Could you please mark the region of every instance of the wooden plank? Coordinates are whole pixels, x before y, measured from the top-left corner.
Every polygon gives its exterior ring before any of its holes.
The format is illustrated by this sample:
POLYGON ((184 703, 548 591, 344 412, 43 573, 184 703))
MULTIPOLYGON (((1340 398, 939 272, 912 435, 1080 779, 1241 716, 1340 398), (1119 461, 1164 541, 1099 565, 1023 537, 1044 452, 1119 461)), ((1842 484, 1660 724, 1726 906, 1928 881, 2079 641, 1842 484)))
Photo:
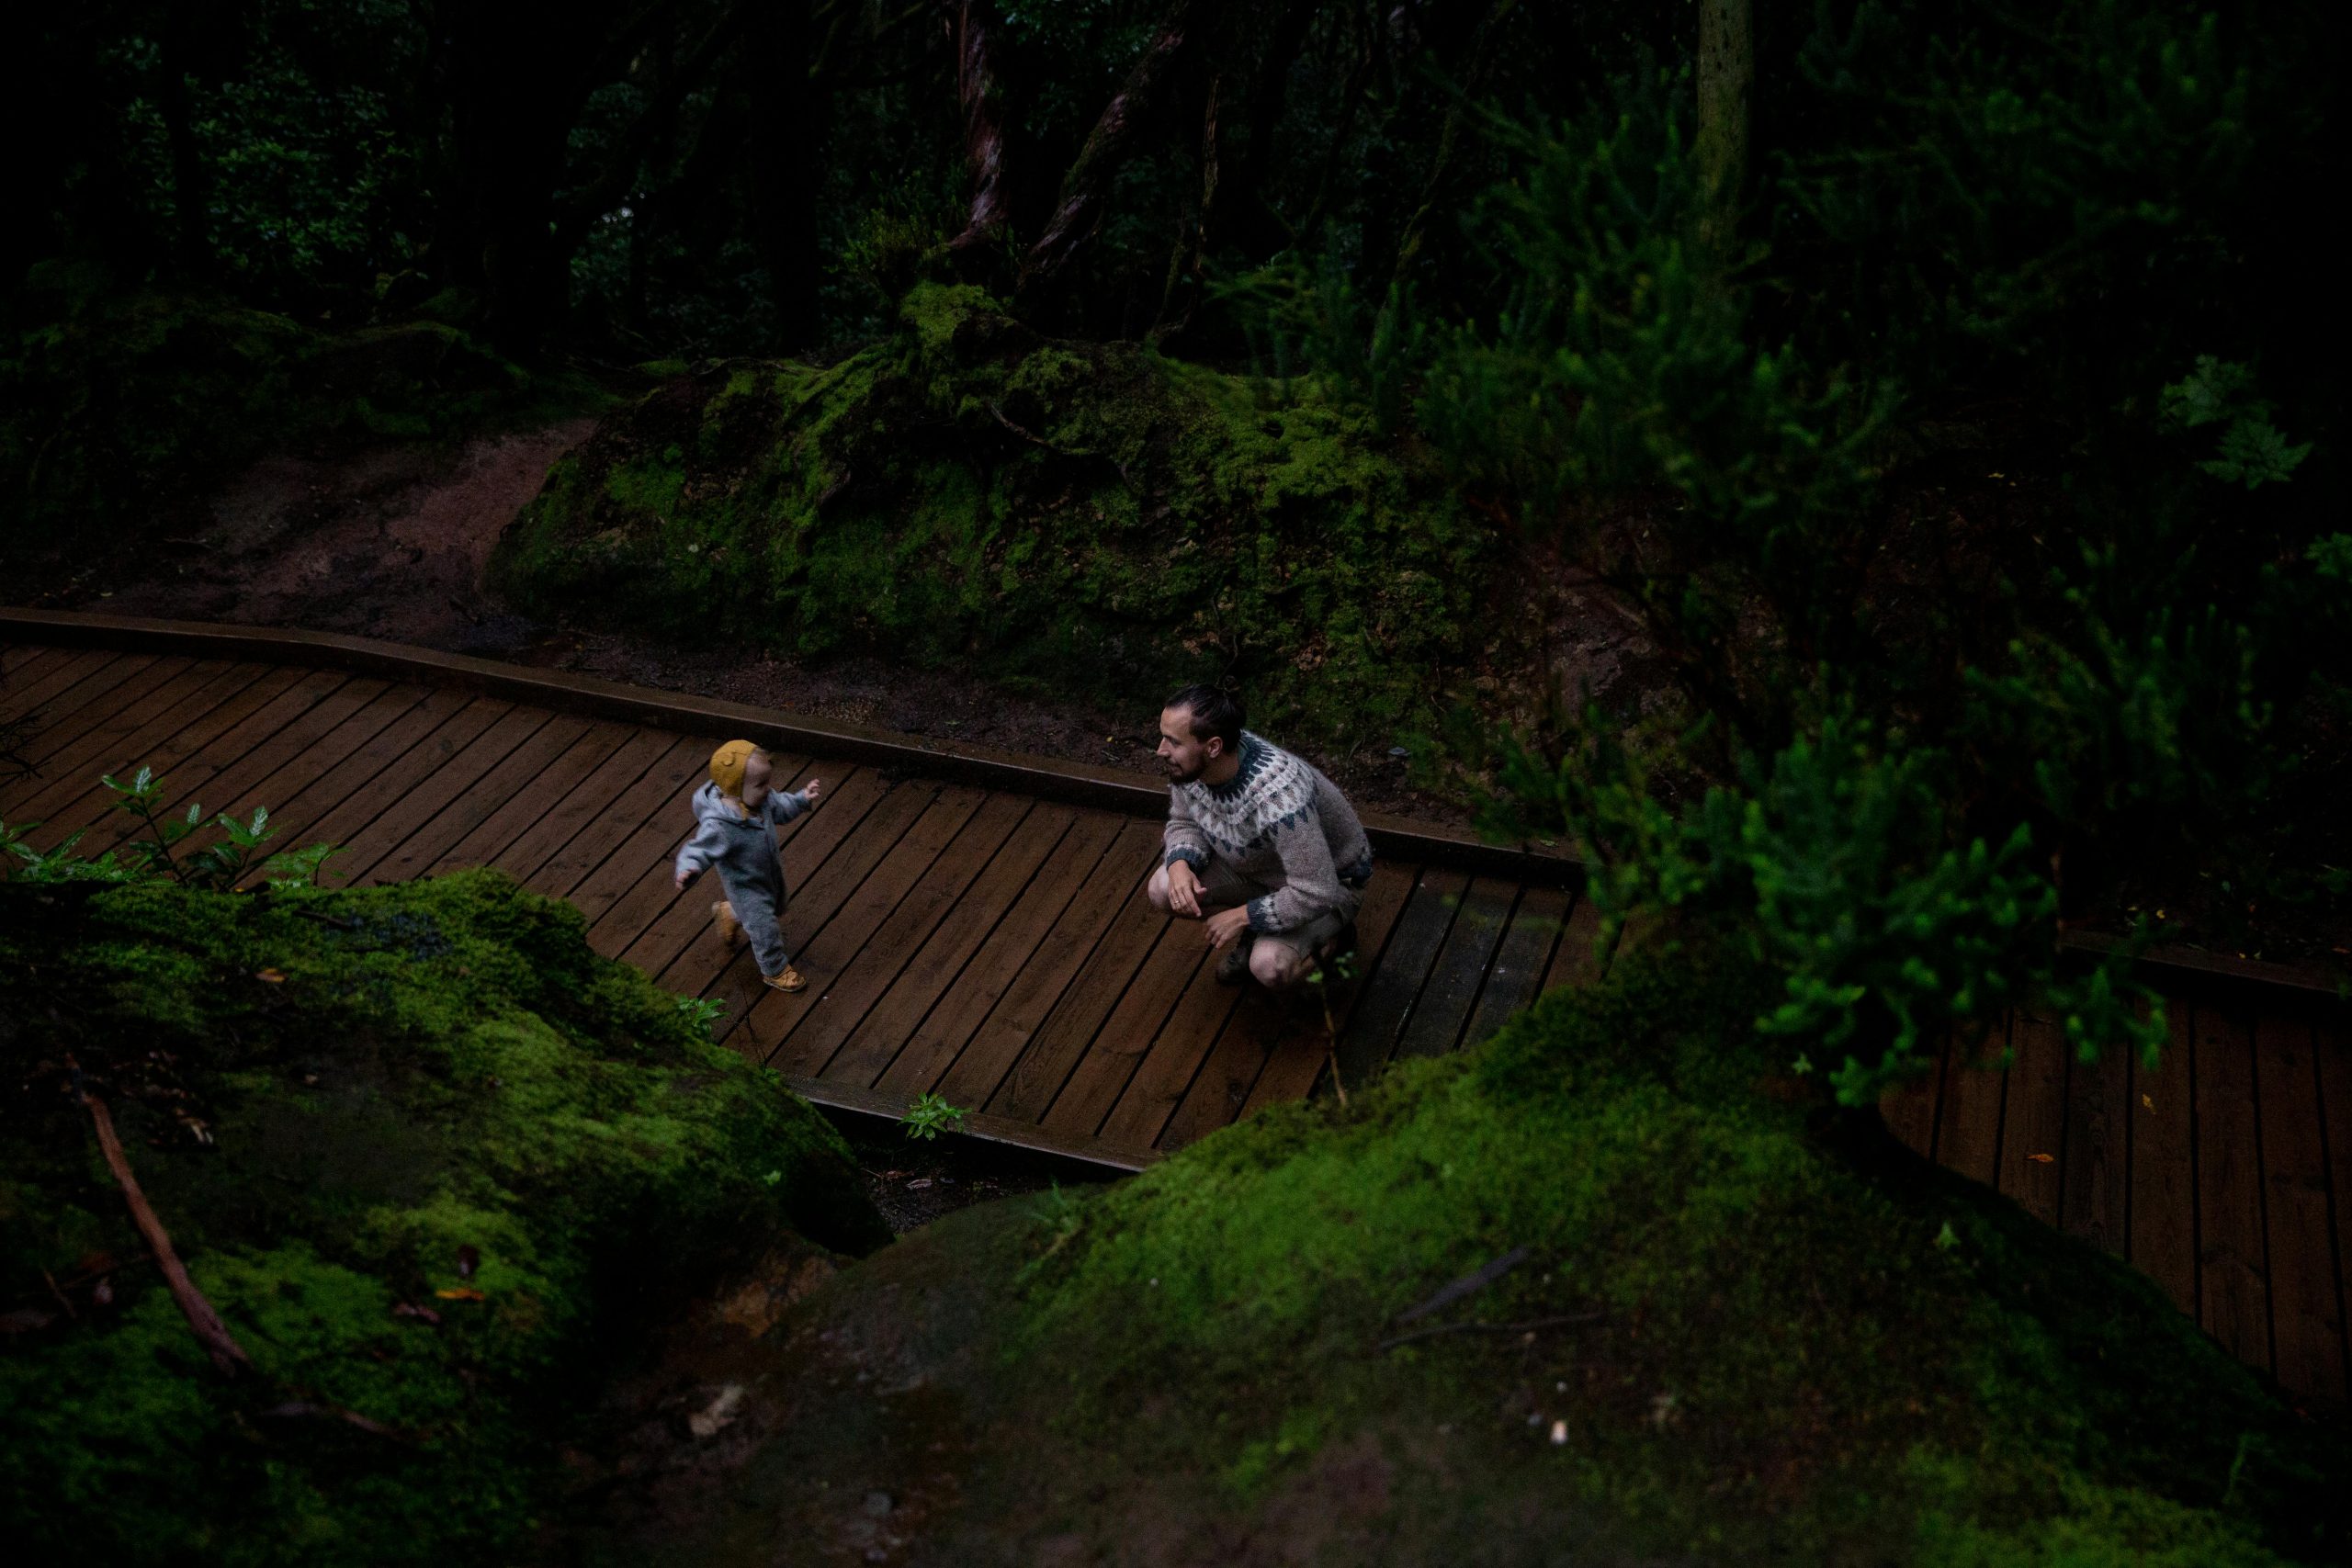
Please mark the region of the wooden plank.
MULTIPOLYGON (((1212 1052, 1246 999, 1257 1003, 1259 1028, 1319 1033, 1319 1021, 1309 1021, 1316 1006, 1307 996, 1272 996, 1253 982, 1232 987, 1216 983, 1214 960, 1202 963, 1094 1135, 1118 1146, 1153 1146, 1209 1061, 1212 1052)), ((1246 1096, 1247 1085, 1231 1098, 1230 1113, 1237 1113, 1246 1096)))
MULTIPOLYGON (((1334 1022, 1341 1038, 1365 993, 1367 977, 1377 969, 1401 915, 1419 880, 1421 868, 1384 864, 1375 871, 1358 913, 1359 974, 1334 1000, 1334 1022)), ((1285 1037, 1275 1043, 1243 1103, 1239 1115, 1246 1118, 1271 1104, 1304 1098, 1325 1081, 1330 1055, 1328 1042, 1319 1036, 1306 1043, 1285 1037)), ((1161 1141, 1172 1148, 1171 1134, 1181 1132, 1189 1136, 1199 1136, 1201 1112, 1191 1122, 1183 1122, 1184 1112, 1180 1107, 1179 1119, 1161 1141)))
POLYGON ((2061 1024, 2028 1011, 2019 1011, 2012 1032, 2013 1062, 2008 1069, 1999 1167, 1999 1189, 2041 1221, 2055 1227, 2061 1212, 2062 1185, 2068 1152, 2064 1142, 2066 1129, 2067 1046, 2061 1024))
MULTIPOLYGON (((795 952, 921 813, 931 798, 931 788, 915 783, 893 787, 876 770, 856 769, 813 811, 786 828, 794 852, 785 856, 788 905, 785 919, 787 941, 795 952)), ((669 989, 683 995, 704 995, 735 958, 750 966, 750 981, 757 983, 756 966, 747 951, 731 953, 717 943, 709 908, 725 892, 717 874, 707 874, 660 917, 625 954, 669 989)), ((748 993, 739 985, 728 1020, 729 1031, 749 1001, 748 993)), ((692 825, 678 829, 681 842, 692 825)))
POLYGON ((1606 972, 1610 954, 1596 948, 1600 931, 1600 911, 1589 897, 1580 893, 1575 895, 1563 934, 1538 993, 1563 987, 1582 987, 1595 984, 1606 972))
POLYGON ((937 1091, 955 1104, 986 1105, 1009 1089, 1016 1121, 1034 1122, 1052 1090, 1030 1104, 1020 1098, 1017 1068, 1117 920, 1134 918, 1139 887, 1156 864, 1163 827, 1102 813, 1080 818, 1110 824, 1110 841, 1091 865, 1068 842, 967 967, 966 979, 934 1010, 880 1086, 895 1092, 920 1092, 913 1080, 930 1056, 945 1062, 935 1077, 937 1091), (1053 874, 1067 854, 1067 870, 1058 879, 1053 874))
POLYGON ((160 680, 195 662, 189 659, 160 660, 150 656, 94 654, 20 693, 11 694, 10 715, 40 713, 40 725, 25 748, 28 760, 35 760, 63 743, 103 727, 105 720, 160 680))
MULTIPOLYGON (((526 882, 548 898, 571 898, 575 889, 596 874, 660 812, 664 829, 677 830, 677 816, 662 807, 691 800, 710 768, 710 754, 718 743, 703 736, 673 736, 670 746, 633 783, 582 825, 526 882)), ((630 872, 647 871, 647 860, 630 864, 630 872)), ((666 861, 657 850, 650 861, 666 861)))
POLYGON ((729 1005, 728 1026, 718 1036, 757 1062, 773 1059, 778 1040, 791 1031, 804 1013, 820 1007, 831 986, 855 960, 863 945, 923 877, 988 797, 977 788, 909 784, 892 792, 857 832, 829 856, 806 901, 795 899, 798 940, 790 943, 795 963, 810 983, 805 991, 789 996, 766 987, 748 950, 724 970, 709 993, 729 1005), (901 797, 921 809, 903 828, 894 806, 901 797))
POLYGON ((2177 998, 2166 1004, 2168 1044, 2155 1069, 2132 1063, 2131 1077, 2131 1183, 2129 1261, 2157 1282, 2183 1311, 2195 1317, 2199 1304, 2195 1108, 2196 1051, 2193 1005, 2177 998))
MULTIPOLYGON (((1210 952, 1199 922, 1174 919, 1152 910, 1145 929, 1151 933, 1148 946, 1103 1006, 1092 995, 1066 997, 1070 1026, 1099 1020, 1082 1041, 1069 1036, 1050 1020, 1046 1032, 1056 1050, 1038 1054, 1042 1062, 1068 1055, 1069 1070, 1048 1102, 1038 1109, 1037 1121, 1061 1136, 1092 1137, 1210 952)), ((1131 929, 1114 928, 1113 940, 1126 938, 1131 929)), ((1099 984, 1099 976, 1089 974, 1080 980, 1099 984)))
POLYGON ((2007 1050, 2010 1021, 2007 1017, 1982 1031, 1957 1039, 1948 1055, 1941 1094, 1942 1118, 1937 1135, 1937 1157, 1941 1164, 1986 1185, 1993 1185, 1998 1173, 2006 1072, 1998 1065, 2007 1050))
POLYGON ((1172 923, 1041 1123, 1063 1135, 1090 1135, 1131 1145, 1148 1146, 1238 1001, 1240 988, 1217 985, 1213 969, 1222 951, 1209 947, 1201 923, 1188 920, 1172 923), (1124 1135, 1109 1123, 1123 1111, 1124 1135))
POLYGON ((1483 876, 1470 882, 1430 976, 1397 1040, 1396 1056, 1437 1056, 1453 1051, 1465 1032, 1471 1012, 1512 913, 1517 887, 1511 884, 1483 876))
POLYGON ((1469 879, 1459 872, 1433 866, 1423 871, 1379 961, 1365 977, 1363 992, 1338 1044, 1336 1059, 1341 1082, 1351 1090, 1365 1087, 1389 1059, 1446 937, 1469 879))
POLYGON ((19 754, 34 770, 0 790, 0 811, 21 818, 47 818, 62 801, 93 788, 100 773, 121 773, 124 750, 135 735, 151 744, 159 721, 165 736, 186 727, 191 716, 181 705, 191 693, 235 667, 213 662, 175 662, 173 668, 157 671, 154 680, 130 680, 80 715, 48 728, 19 749, 19 754))
POLYGON ((345 852, 331 862, 323 881, 342 886, 356 881, 386 848, 373 825, 413 790, 424 786, 450 761, 512 710, 499 699, 469 698, 463 693, 434 693, 339 766, 323 771, 308 789, 319 790, 332 781, 331 792, 314 796, 316 816, 305 837, 345 846, 345 852))
MULTIPOLYGON (((317 749, 336 740, 340 721, 360 707, 369 691, 382 691, 378 682, 354 682, 338 670, 309 670, 296 682, 235 723, 200 742, 167 773, 167 807, 198 798, 211 811, 249 818, 255 807, 267 807, 275 821, 286 799, 254 799, 254 787, 296 756, 311 770, 321 765, 317 749)), ((90 834, 87 849, 110 849, 135 829, 128 819, 117 818, 90 834)), ((289 846, 289 823, 277 819, 277 845, 289 846)), ((424 698, 422 692, 411 688, 399 701, 402 707, 424 698)))
POLYGON ((543 708, 513 707, 412 785, 398 799, 389 802, 357 837, 343 870, 351 886, 372 885, 385 880, 379 872, 416 834, 427 831, 445 811, 492 779, 507 782, 502 771, 517 751, 525 750, 555 716, 543 708))
MULTIPOLYGON (((1077 972, 1048 1003, 1050 1010, 1013 1055, 985 1106, 990 1111, 1021 1121, 1040 1122, 1075 1072, 1080 1068, 1099 1032, 1131 991, 1132 984, 1174 922, 1151 907, 1143 887, 1157 862, 1156 853, 1130 865, 1105 865, 1099 890, 1112 899, 1108 919, 1077 972)), ((1000 1021, 992 1017, 972 1049, 978 1052, 984 1042, 992 1059, 1005 1043, 992 1034, 1000 1021)), ((1179 987, 1171 986, 1161 996, 1162 1016, 1179 987)), ((1016 1025, 1033 1014, 1024 1009, 1004 1021, 1016 1025)), ((1151 835, 1164 836, 1156 824, 1151 835)), ((951 1081, 965 1066, 960 1061, 951 1081)))
POLYGON ((150 689, 91 731, 62 745, 38 761, 36 778, 45 781, 11 792, 10 813, 21 818, 55 821, 55 814, 81 795, 106 802, 111 798, 99 781, 103 773, 127 779, 168 740, 265 673, 258 666, 206 663, 190 666, 150 689))
POLYGON ((519 791, 503 804, 496 804, 460 837, 448 844, 422 873, 428 875, 469 866, 498 865, 514 874, 513 863, 529 861, 519 880, 539 868, 553 849, 579 835, 584 821, 605 807, 654 760, 670 750, 679 739, 672 735, 613 724, 559 719, 579 728, 563 750, 545 766, 543 789, 519 791), (634 773, 611 765, 626 747, 638 763, 634 773), (510 850, 517 851, 512 863, 505 859, 510 850), (548 848, 533 855, 539 843, 548 848))
MULTIPOLYGON (((220 739, 288 693, 301 676, 301 670, 272 670, 224 703, 191 717, 163 739, 139 738, 139 757, 174 791, 188 781, 188 764, 220 739)), ((115 807, 115 795, 95 773, 86 773, 76 797, 46 813, 52 829, 71 829, 107 819, 115 807)), ((131 832, 130 816, 115 816, 83 843, 84 853, 96 853, 96 846, 115 844, 131 832)))
POLYGON ((96 696, 116 688, 154 660, 153 656, 96 649, 73 653, 28 673, 26 682, 0 692, 0 716, 13 718, 39 713, 43 731, 56 728, 96 696))
MULTIPOLYGON (((2346 1029, 2340 1011, 2316 1024, 2312 1046, 2319 1088, 2322 1134, 2328 1178, 2338 1321, 2352 1342, 2352 1031, 2346 1029)), ((2352 1343, 2344 1346, 2347 1382, 2352 1382, 2352 1343)))
POLYGON ((2267 1369, 2273 1364, 2269 1339, 2267 1243, 2262 1208, 2261 1150, 2254 1073, 2252 1017, 2239 1009, 2200 1005, 2196 1010, 2195 1103, 2200 1325, 2241 1359, 2267 1369))
POLYGON ((6 686, 44 667, 51 666, 74 657, 74 650, 55 646, 21 642, 0 642, 0 693, 4 693, 6 686))
POLYGON ((1890 1089, 1881 1099, 1881 1114, 1891 1134, 1923 1157, 1934 1158, 1935 1136, 1949 1038, 1939 1036, 1930 1049, 1922 1053, 1928 1066, 1921 1076, 1890 1089))
MULTIPOLYGON (((565 852, 653 766, 680 751, 680 739, 662 728, 632 728, 605 759, 570 781, 556 777, 538 804, 538 814, 491 863, 527 887, 545 864, 565 852)), ((613 849, 608 839, 596 849, 613 849)))
POLYGON ((1540 994, 1542 982, 1558 948, 1573 897, 1565 889, 1537 886, 1524 889, 1498 951, 1461 1043, 1465 1049, 1484 1043, 1540 994))
POLYGON ((312 841, 308 836, 310 815, 333 805, 331 792, 312 787, 424 703, 429 694, 413 686, 387 686, 373 678, 362 678, 342 688, 305 716, 304 732, 348 707, 347 715, 325 734, 299 746, 279 749, 280 761, 275 770, 255 778, 250 773, 236 782, 243 787, 232 802, 248 818, 253 806, 269 807, 274 847, 283 851, 312 841))
MULTIPOLYGON (((545 799, 539 794, 547 771, 585 728, 587 721, 559 715, 534 714, 540 726, 494 758, 487 770, 463 786, 369 870, 366 880, 378 885, 408 881, 430 872, 450 847, 505 805, 545 799)), ((480 744, 494 745, 494 732, 480 744)))
POLYGON ((2274 1013, 2257 1014, 2255 1029, 2255 1070, 2261 1138, 2272 1331, 2277 1379, 2287 1390, 2340 1404, 2347 1398, 2345 1325, 2337 1287, 2326 1140, 2321 1119, 2322 1088, 2315 1056, 2316 1032, 2313 1023, 2274 1013))
MULTIPOLYGON (((886 993, 843 1041, 826 1075, 849 1083, 876 1087, 918 1036, 922 1027, 996 930, 1018 908, 1040 871, 1047 867, 1073 831, 1081 836, 1078 850, 1090 866, 1112 835, 1110 819, 1090 813, 1082 822, 1076 809, 1039 802, 987 866, 942 919, 886 993)), ((934 1080, 945 1059, 931 1055, 918 1091, 934 1080)), ((1074 883, 1061 887, 1065 898, 1074 883)))
POLYGON ((2065 1231, 2121 1258, 2127 1254, 2130 1192, 2129 1135, 2131 1127, 2130 1047, 2109 1043, 2095 1062, 2071 1061, 2069 1067, 2061 1225, 2065 1231))
MULTIPOLYGON (((651 899, 675 888, 671 882, 671 868, 677 859, 677 840, 694 818, 694 794, 711 777, 707 759, 697 756, 693 769, 673 769, 671 794, 645 814, 641 824, 566 896, 586 920, 597 921, 611 906, 644 887, 651 899)), ((663 769, 649 769, 646 778, 656 778, 663 769)))
MULTIPOLYGON (((386 774, 424 739, 474 701, 465 693, 397 685, 380 693, 328 738, 332 740, 349 739, 356 743, 346 747, 322 740, 316 755, 302 755, 254 785, 255 791, 292 792, 272 807, 273 820, 282 823, 281 841, 292 845, 336 841, 326 834, 346 821, 359 820, 345 810, 356 794, 380 789, 386 774)), ((340 859, 330 860, 325 876, 335 875, 340 859)))
MULTIPOLYGON (((1019 1146, 1117 1170, 1136 1171, 1149 1168, 1159 1158, 1154 1151, 1117 1148, 1098 1139, 1069 1139, 1058 1137, 1029 1122, 1018 1121, 984 1111, 969 1111, 957 1124, 956 1135, 1019 1146)), ((814 1104, 836 1107, 896 1122, 901 1119, 913 1100, 912 1095, 820 1079, 783 1077, 786 1086, 814 1104)))
MULTIPOLYGON (((981 800, 877 921, 869 926, 846 908, 809 950, 811 993, 775 1001, 780 1029, 770 1058, 780 1069, 799 1076, 828 1077, 848 1038, 865 1023, 940 925, 988 869, 1035 805, 1031 796, 999 794, 981 800), (843 955, 826 980, 825 960, 831 953, 843 955)), ((868 1087, 882 1064, 854 1060, 844 1065, 842 1080, 868 1087)), ((879 867, 858 897, 878 908, 888 877, 879 867)), ((894 1047, 912 1021, 902 1018, 895 1030, 883 1026, 894 1047)), ((925 832, 921 825, 900 847, 910 854, 925 832)), ((1001 901, 981 912, 989 922, 1004 907, 1001 901)))

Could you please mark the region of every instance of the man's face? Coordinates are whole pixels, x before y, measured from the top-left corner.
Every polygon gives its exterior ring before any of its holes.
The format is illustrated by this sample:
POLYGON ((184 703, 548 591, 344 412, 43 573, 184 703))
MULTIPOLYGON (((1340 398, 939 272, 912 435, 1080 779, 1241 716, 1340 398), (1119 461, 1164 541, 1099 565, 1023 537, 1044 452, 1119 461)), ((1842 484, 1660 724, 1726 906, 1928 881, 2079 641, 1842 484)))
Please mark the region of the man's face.
POLYGON ((768 792, 772 776, 772 761, 766 752, 754 750, 746 761, 741 797, 746 806, 755 807, 761 804, 768 792))
POLYGON ((1191 709, 1180 706, 1163 709, 1159 721, 1159 739, 1157 753, 1171 783, 1187 784, 1196 780, 1209 762, 1223 754, 1224 743, 1220 736, 1201 739, 1193 738, 1191 709))

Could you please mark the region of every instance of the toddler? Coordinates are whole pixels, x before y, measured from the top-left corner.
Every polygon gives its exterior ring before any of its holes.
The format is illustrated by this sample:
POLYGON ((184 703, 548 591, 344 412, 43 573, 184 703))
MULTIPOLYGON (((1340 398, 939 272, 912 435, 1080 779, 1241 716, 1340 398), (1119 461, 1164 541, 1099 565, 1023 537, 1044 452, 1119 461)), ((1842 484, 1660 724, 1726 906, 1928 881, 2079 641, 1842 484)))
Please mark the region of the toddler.
POLYGON ((710 780, 692 798, 698 826, 676 856, 674 885, 683 891, 708 866, 717 865, 726 897, 711 907, 721 937, 729 946, 747 935, 766 986, 785 993, 800 991, 807 983, 792 964, 778 923, 787 895, 775 825, 791 821, 815 805, 821 795, 821 781, 812 779, 802 792, 787 793, 770 788, 774 764, 768 754, 747 740, 732 740, 717 749, 710 762, 710 780))

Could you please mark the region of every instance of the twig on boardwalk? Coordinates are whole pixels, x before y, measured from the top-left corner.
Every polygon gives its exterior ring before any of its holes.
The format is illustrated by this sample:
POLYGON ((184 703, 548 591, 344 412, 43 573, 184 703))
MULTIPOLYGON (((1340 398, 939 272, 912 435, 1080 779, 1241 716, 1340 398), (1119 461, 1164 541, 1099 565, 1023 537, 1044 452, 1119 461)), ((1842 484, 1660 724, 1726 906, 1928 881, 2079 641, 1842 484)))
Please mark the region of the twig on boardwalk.
POLYGON ((1532 1333, 1545 1329, 1600 1321, 1608 1315, 1605 1312, 1595 1311, 1506 1323, 1459 1322, 1426 1327, 1380 1341, 1374 1349, 1383 1352, 1414 1341, 1456 1332, 1532 1333))
POLYGON ((162 1271, 173 1297, 217 1368, 226 1376, 252 1371, 252 1362, 205 1295, 195 1286, 177 1256, 169 1235, 146 1199, 130 1166, 104 1100, 87 1091, 77 1066, 74 1068, 75 1093, 91 1114, 104 1156, 122 1192, 134 1222, 162 1271))

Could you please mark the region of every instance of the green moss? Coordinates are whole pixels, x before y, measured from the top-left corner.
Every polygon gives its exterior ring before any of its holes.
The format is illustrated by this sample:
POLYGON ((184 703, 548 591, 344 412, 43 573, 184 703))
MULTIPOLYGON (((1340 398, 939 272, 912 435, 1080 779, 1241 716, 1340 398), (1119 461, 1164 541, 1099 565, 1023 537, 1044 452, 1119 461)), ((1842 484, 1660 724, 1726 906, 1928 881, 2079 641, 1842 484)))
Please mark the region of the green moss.
POLYGON ((1141 347, 1050 342, 1007 318, 977 288, 923 284, 905 297, 897 334, 831 367, 741 363, 655 391, 564 463, 501 543, 492 570, 530 613, 626 624, 669 637, 723 637, 805 655, 854 649, 967 666, 1001 680, 1125 705, 1136 689, 1231 671, 1247 676, 1260 719, 1324 743, 1385 737, 1423 725, 1468 679, 1492 628, 1476 624, 1499 554, 1490 532, 1471 525, 1433 464, 1310 393, 1280 396, 1261 383, 1164 361, 1141 347))
POLYGON ((42 1562, 86 1552, 122 1562, 424 1562, 519 1540, 556 1484, 555 1454, 650 1316, 735 1260, 795 1232, 860 1251, 887 1238, 834 1133, 767 1073, 711 1044, 642 975, 590 953, 576 912, 486 872, 389 888, 206 896, 166 887, 0 889, 0 1042, 12 1090, 0 1133, 0 1287, 12 1303, 47 1301, 47 1278, 72 1280, 93 1251, 111 1254, 115 1303, 16 1339, 0 1365, 0 1529, 42 1562), (70 1051, 106 1092, 141 1180, 190 1269, 263 1375, 229 1383, 215 1375, 146 1258, 58 1066, 70 1051), (269 1414, 288 1399, 344 1406, 407 1438, 269 1414), (209 1147, 182 1131, 175 1108, 209 1122, 209 1147))
MULTIPOLYGON (((1786 1047, 1753 1037, 1758 977, 1685 955, 1623 963, 1605 988, 1549 998, 1473 1055, 1408 1065, 1340 1109, 1297 1104, 1251 1118, 1098 1198, 978 1213, 909 1240, 831 1285, 800 1341, 972 1414, 949 1446, 1018 1453, 958 1475, 960 1507, 926 1561, 1019 1561, 1050 1536, 1075 1560, 1091 1545, 1116 1562, 1142 1516, 1170 1561, 1209 1556, 1234 1540, 1312 1539, 1282 1561, 1536 1562, 1700 1561, 1950 1564, 2338 1561, 2346 1540, 2344 1428, 2300 1415, 2194 1328, 2143 1277, 1825 1107, 1760 1094, 1786 1047), (1415 1322, 1533 1325, 1390 1344, 1399 1312, 1518 1247, 1526 1260, 1471 1297, 1415 1322)), ((793 1464, 843 1477, 879 1459, 802 1444, 793 1464)), ((750 1483, 737 1502, 791 1508, 750 1483)))

